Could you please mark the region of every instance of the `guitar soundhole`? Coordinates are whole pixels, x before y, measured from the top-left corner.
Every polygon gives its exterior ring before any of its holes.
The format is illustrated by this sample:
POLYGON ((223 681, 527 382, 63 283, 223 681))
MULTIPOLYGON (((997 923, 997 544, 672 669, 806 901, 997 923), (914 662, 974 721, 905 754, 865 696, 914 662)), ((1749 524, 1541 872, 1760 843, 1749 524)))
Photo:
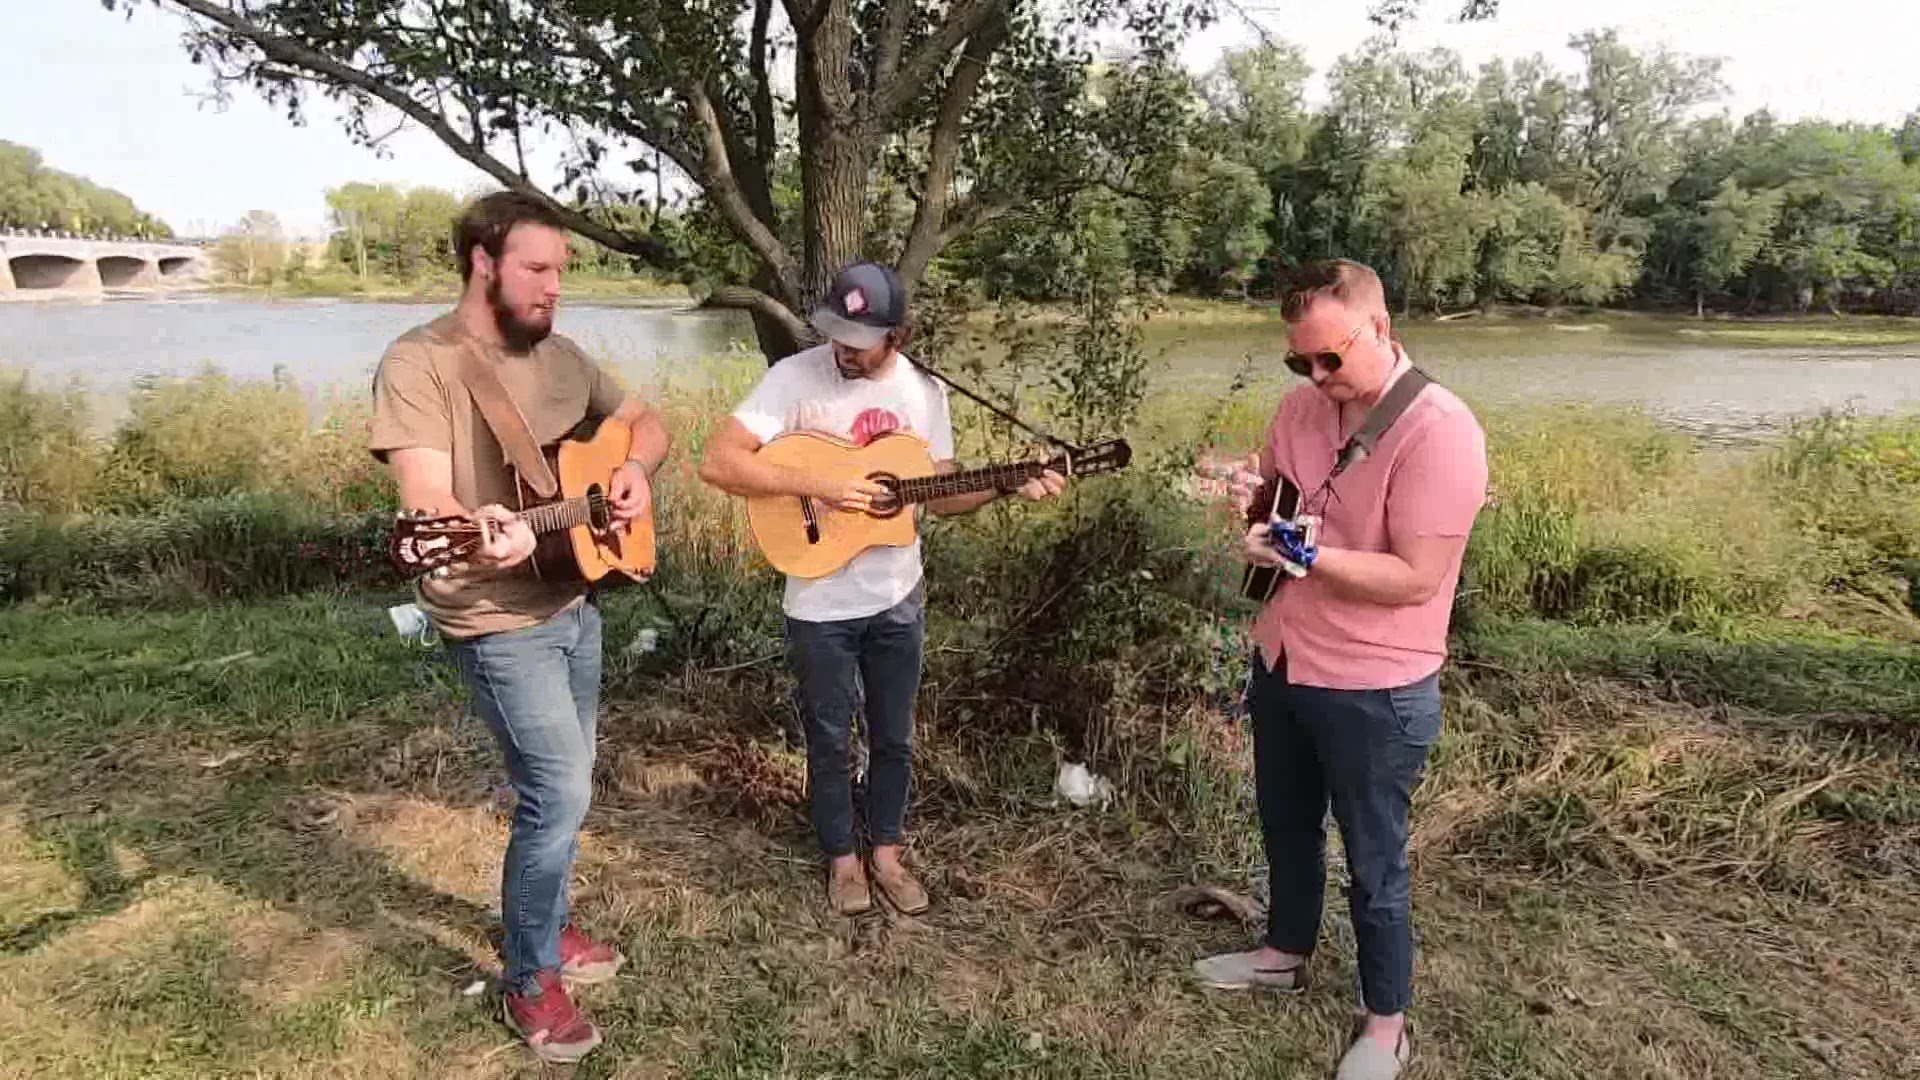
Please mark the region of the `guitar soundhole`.
POLYGON ((899 479, 891 474, 872 473, 868 478, 886 489, 884 494, 874 497, 869 512, 871 516, 882 518, 890 518, 899 514, 905 505, 898 495, 899 479))
POLYGON ((611 527, 611 516, 605 491, 598 485, 591 485, 586 493, 590 524, 594 531, 603 533, 611 527))

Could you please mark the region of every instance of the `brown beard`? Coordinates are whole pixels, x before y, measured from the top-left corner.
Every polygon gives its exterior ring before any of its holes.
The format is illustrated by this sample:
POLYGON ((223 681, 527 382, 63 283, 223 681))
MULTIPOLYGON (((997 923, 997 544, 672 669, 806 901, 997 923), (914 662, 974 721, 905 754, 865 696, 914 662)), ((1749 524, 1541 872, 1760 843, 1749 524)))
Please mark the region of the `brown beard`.
POLYGON ((495 320, 498 331, 510 351, 517 352, 527 352, 548 336, 552 329, 550 320, 545 326, 522 321, 505 302, 501 294, 501 281, 496 276, 488 283, 486 297, 495 320))

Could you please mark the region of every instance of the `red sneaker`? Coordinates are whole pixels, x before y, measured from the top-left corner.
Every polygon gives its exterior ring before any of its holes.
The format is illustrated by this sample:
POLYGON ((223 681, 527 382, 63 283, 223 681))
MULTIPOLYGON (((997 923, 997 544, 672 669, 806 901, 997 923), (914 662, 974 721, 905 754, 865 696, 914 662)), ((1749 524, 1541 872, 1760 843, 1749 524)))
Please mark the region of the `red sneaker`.
POLYGON ((559 944, 563 978, 582 985, 591 985, 611 980, 624 962, 624 956, 610 946, 596 941, 570 923, 562 928, 559 944))
POLYGON ((550 971, 541 971, 534 978, 540 993, 534 994, 509 990, 503 994, 503 1013, 507 1025, 524 1038, 536 1056, 546 1063, 567 1064, 578 1062, 601 1043, 600 1031, 571 1002, 560 979, 550 971))

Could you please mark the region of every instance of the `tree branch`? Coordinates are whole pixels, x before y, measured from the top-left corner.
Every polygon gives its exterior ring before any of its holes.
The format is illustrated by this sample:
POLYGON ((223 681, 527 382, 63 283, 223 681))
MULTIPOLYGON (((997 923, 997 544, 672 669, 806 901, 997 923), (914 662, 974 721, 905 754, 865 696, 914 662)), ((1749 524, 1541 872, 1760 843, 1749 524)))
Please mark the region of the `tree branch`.
POLYGON ((930 261, 945 242, 943 238, 961 140, 961 126, 993 54, 1006 39, 1007 29, 1004 20, 990 24, 969 38, 945 90, 929 144, 928 161, 921 195, 918 201, 913 222, 897 270, 908 285, 916 284, 930 261))
MULTIPOLYGON (((627 95, 629 106, 635 108, 654 97, 652 90, 636 83, 628 76, 624 68, 578 20, 556 6, 552 14, 564 24, 582 54, 581 58, 595 65, 627 95)), ((649 144, 670 159, 690 178, 700 182, 703 174, 697 161, 681 147, 675 144, 664 117, 656 117, 655 130, 648 130, 638 125, 621 121, 610 110, 608 122, 649 144)))
POLYGON ((670 267, 677 263, 671 248, 652 237, 619 232, 602 225, 576 209, 566 206, 516 173, 513 168, 491 155, 482 143, 463 138, 442 115, 360 69, 349 66, 292 39, 265 30, 232 11, 208 0, 169 0, 252 43, 269 60, 311 73, 337 85, 351 88, 391 106, 424 127, 462 158, 505 186, 540 199, 566 222, 569 228, 614 250, 640 257, 659 266, 670 267))
POLYGON ((908 17, 911 11, 912 0, 886 0, 879 32, 879 51, 873 83, 876 88, 889 86, 897 70, 904 43, 908 17))
POLYGON ((1004 18, 1004 0, 968 0, 965 4, 952 11, 946 20, 931 33, 899 67, 885 83, 876 83, 873 115, 875 120, 885 123, 908 105, 947 63, 954 50, 994 18, 1004 18))
POLYGON ((754 18, 749 49, 749 65, 755 80, 753 91, 754 135, 757 152, 770 173, 777 149, 776 142, 774 110, 767 56, 772 0, 755 0, 754 18))
POLYGON ((804 343, 817 337, 811 326, 784 303, 764 291, 741 285, 723 285, 715 287, 700 305, 707 308, 747 310, 759 313, 780 323, 796 341, 804 343))
POLYGON ((694 119, 701 127, 705 149, 706 190, 758 257, 786 283, 797 282, 796 265, 790 252, 766 223, 753 213, 733 172, 720 119, 704 89, 695 84, 691 89, 689 104, 694 119))
MULTIPOLYGON (((784 284, 795 281, 795 260, 772 230, 772 223, 762 218, 749 203, 734 171, 727 130, 704 83, 683 70, 673 59, 657 25, 647 28, 646 43, 666 71, 680 84, 679 90, 686 96, 690 113, 698 129, 703 156, 696 170, 689 162, 678 162, 699 182, 739 236, 784 284)), ((569 13, 555 9, 555 13, 581 48, 593 51, 609 66, 614 62, 582 23, 569 13)))
POLYGON ((947 222, 940 232, 934 248, 935 252, 942 248, 1027 202, 1038 201, 1033 197, 1025 197, 1011 193, 1004 193, 997 196, 968 199, 954 207, 947 217, 947 222))

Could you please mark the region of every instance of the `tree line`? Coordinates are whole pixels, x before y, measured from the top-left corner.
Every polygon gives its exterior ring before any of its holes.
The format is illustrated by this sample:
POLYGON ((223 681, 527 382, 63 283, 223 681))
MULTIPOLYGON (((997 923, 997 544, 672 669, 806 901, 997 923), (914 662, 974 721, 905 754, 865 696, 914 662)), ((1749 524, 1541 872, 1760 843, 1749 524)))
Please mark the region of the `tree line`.
MULTIPOLYGON (((1630 48, 1609 31, 1575 36, 1571 71, 1534 56, 1470 69, 1451 51, 1405 52, 1379 38, 1333 65, 1325 104, 1307 104, 1303 54, 1281 40, 1228 54, 1215 71, 1192 75, 1177 60, 1190 31, 1215 17, 1214 0, 1099 0, 1062 6, 1027 0, 720 0, 714 4, 485 5, 429 0, 367 14, 323 0, 152 0, 188 19, 187 51, 224 87, 247 85, 296 117, 315 92, 340 101, 348 134, 373 144, 388 111, 399 112, 496 182, 545 199, 592 248, 686 282, 711 303, 750 310, 764 353, 779 357, 809 336, 803 317, 835 268, 859 256, 893 262, 909 285, 930 278, 994 297, 1066 298, 1093 284, 1136 294, 1270 295, 1285 269, 1315 255, 1347 255, 1377 266, 1407 311, 1501 304, 1626 304, 1752 311, 1920 311, 1916 210, 1920 113, 1898 127, 1708 114, 1724 90, 1717 60, 1630 48), (530 139, 563 149, 553 176, 529 168, 530 139), (663 179, 695 195, 681 206, 662 205, 663 179)), ((348 228, 356 265, 383 253, 397 270, 428 257, 402 224, 348 228)), ((1389 30, 1421 9, 1419 0, 1373 0, 1369 13, 1389 30)), ((1493 0, 1461 0, 1460 18, 1498 18, 1493 0)))
POLYGON ((1491 61, 1474 73, 1446 49, 1411 54, 1375 42, 1341 59, 1328 74, 1328 101, 1316 109, 1304 104, 1310 70, 1299 49, 1280 41, 1230 53, 1215 70, 1194 79, 1170 70, 1163 77, 1184 84, 1189 109, 1164 113, 1167 164, 1125 191, 1099 187, 1026 208, 955 247, 949 268, 994 296, 1059 297, 1092 275, 1119 276, 1130 288, 1215 294, 1270 293, 1285 268, 1324 254, 1356 258, 1380 269, 1400 307, 1428 311, 1510 304, 1613 304, 1752 312, 1840 310, 1920 314, 1920 110, 1898 128, 1812 120, 1785 124, 1763 110, 1740 120, 1699 114, 1723 92, 1717 60, 1632 50, 1609 31, 1573 37, 1576 69, 1559 71, 1539 57, 1491 61))
POLYGON ((0 227, 23 229, 48 229, 80 234, 96 234, 155 239, 170 239, 174 233, 166 223, 138 208, 128 196, 75 175, 46 167, 37 150, 0 139, 0 227))

